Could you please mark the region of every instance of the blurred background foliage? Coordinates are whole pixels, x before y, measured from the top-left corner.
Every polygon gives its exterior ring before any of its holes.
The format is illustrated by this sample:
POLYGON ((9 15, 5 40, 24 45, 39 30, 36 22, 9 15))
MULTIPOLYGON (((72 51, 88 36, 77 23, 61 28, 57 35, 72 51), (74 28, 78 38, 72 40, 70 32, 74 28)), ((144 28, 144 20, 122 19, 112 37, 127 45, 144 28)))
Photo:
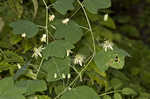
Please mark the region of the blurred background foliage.
MULTIPOLYGON (((95 14, 88 13, 88 15, 92 24, 94 35, 95 35, 96 43, 100 43, 104 40, 110 40, 123 49, 129 53, 131 57, 127 57, 125 65, 123 69, 119 70, 110 69, 106 72, 108 74, 99 72, 100 71, 91 72, 93 68, 89 68, 86 72, 85 78, 83 79, 84 83, 94 87, 97 92, 99 93, 105 89, 105 91, 109 91, 113 88, 119 89, 125 87, 130 87, 140 94, 134 99, 149 99, 150 95, 150 44, 150 30, 149 32, 150 26, 150 0, 112 0, 112 8, 105 10, 100 10, 98 15, 93 15, 95 14), (109 13, 109 18, 107 22, 103 21, 103 17, 105 13, 109 13)), ((23 38, 19 35, 14 35, 9 27, 9 23, 20 18, 30 20, 37 24, 41 25, 45 25, 45 7, 42 0, 38 0, 38 6, 30 0, 0 0, 0 78, 7 76, 13 75, 17 67, 17 63, 23 64, 27 62, 32 52, 33 47, 35 47, 41 44, 39 36, 41 36, 44 31, 42 30, 33 38, 27 39, 23 38)), ((92 42, 87 42, 87 38, 88 40, 90 35, 85 33, 85 35, 77 46, 80 50, 78 51, 86 55, 90 52, 85 45, 89 44, 92 42)), ((71 18, 79 24, 83 26, 87 26, 83 13, 80 11, 75 15, 71 18)), ((60 92, 62 87, 59 83, 55 84, 50 84, 51 86, 49 89, 51 94, 53 90, 53 87, 57 85, 55 89, 56 94, 60 92)), ((29 70, 25 77, 34 78, 35 75, 29 70)), ((53 10, 55 9, 49 9, 49 13, 54 12, 56 17, 64 17, 53 10)), ((73 12, 69 11, 65 17, 69 17, 73 12)), ((50 4, 56 0, 47 0, 47 3, 50 4)), ((133 99, 134 93, 133 96, 126 96, 126 99, 133 99)), ((92 63, 91 62, 90 67, 92 67, 96 64, 92 63)), ((80 82, 75 83, 80 85, 80 82)), ((36 65, 38 62, 35 62, 36 65)))

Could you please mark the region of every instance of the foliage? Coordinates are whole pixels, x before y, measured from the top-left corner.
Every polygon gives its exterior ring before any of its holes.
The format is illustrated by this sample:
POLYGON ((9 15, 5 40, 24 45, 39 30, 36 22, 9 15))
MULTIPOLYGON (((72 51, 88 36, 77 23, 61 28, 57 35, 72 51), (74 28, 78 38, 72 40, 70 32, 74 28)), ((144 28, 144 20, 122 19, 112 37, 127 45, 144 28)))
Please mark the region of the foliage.
MULTIPOLYGON (((140 31, 146 27, 150 26, 148 22, 149 7, 145 7, 146 10, 142 12, 147 16, 136 15, 136 20, 130 16, 127 16, 125 12, 118 12, 122 10, 118 4, 119 0, 65 0, 1 0, 0 3, 0 86, 0 99, 78 99, 149 99, 150 97, 149 91, 150 77, 149 69, 150 52, 149 47, 144 43, 149 43, 148 30, 140 31), (146 40, 140 35, 145 34, 146 40), (141 24, 137 24, 136 21, 142 21, 141 24)), ((124 9, 129 9, 131 5, 141 4, 140 0, 134 0, 129 4, 130 1, 126 0, 123 4, 124 9)), ((145 3, 150 4, 149 0, 145 1, 145 3)))

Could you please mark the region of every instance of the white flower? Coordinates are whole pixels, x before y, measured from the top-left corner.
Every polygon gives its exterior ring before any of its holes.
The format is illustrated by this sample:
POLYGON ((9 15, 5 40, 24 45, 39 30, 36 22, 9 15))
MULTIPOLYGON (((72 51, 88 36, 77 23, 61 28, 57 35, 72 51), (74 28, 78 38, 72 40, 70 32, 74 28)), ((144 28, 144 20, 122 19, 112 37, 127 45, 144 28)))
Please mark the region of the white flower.
POLYGON ((108 19, 108 14, 105 14, 104 17, 104 21, 107 21, 108 19))
POLYGON ((64 73, 62 74, 62 78, 64 78, 65 80, 66 77, 64 73))
POLYGON ((21 66, 18 62, 17 66, 19 70, 21 67, 21 66))
POLYGON ((54 73, 54 78, 57 78, 57 73, 54 73))
POLYGON ((56 15, 49 15, 49 20, 50 22, 54 20, 55 16, 56 15))
POLYGON ((34 48, 33 52, 34 50, 34 52, 32 56, 33 57, 37 58, 38 56, 42 57, 42 54, 41 53, 44 48, 43 49, 41 45, 39 48, 34 48))
POLYGON ((79 64, 81 67, 83 63, 85 58, 83 55, 77 54, 74 59, 74 64, 79 64))
POLYGON ((71 78, 71 74, 69 73, 67 76, 68 80, 69 79, 71 78))
POLYGON ((71 50, 67 50, 67 56, 68 56, 73 52, 71 50))
POLYGON ((67 19, 62 20, 63 25, 64 24, 68 24, 69 20, 69 18, 65 18, 67 19))
POLYGON ((105 51, 105 52, 109 49, 113 50, 113 43, 109 41, 104 41, 104 43, 102 45, 105 51))
POLYGON ((42 41, 40 42, 46 42, 46 39, 47 35, 45 34, 43 34, 40 40, 42 41))
POLYGON ((20 36, 24 38, 26 37, 26 33, 24 33, 20 36))

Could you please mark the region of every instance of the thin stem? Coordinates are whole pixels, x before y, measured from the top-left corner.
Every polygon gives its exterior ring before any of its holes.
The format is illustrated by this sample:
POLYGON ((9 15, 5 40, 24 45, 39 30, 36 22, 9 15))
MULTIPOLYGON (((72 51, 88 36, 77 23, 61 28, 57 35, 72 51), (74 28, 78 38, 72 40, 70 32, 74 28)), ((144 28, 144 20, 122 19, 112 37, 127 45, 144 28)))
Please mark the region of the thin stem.
POLYGON ((95 41, 92 29, 88 16, 82 3, 78 0, 77 1, 82 8, 83 11, 85 15, 89 28, 91 34, 93 45, 93 57, 95 54, 95 48, 96 50, 95 45, 95 41))
POLYGON ((48 45, 48 7, 45 1, 46 0, 43 0, 44 6, 45 4, 46 16, 45 16, 46 18, 45 22, 46 20, 45 24, 46 36, 47 34, 46 38, 47 36, 46 40, 47 38, 46 42, 48 45))
POLYGON ((80 27, 89 31, 90 31, 90 29, 86 27, 80 25, 80 27))
POLYGON ((43 0, 43 2, 47 9, 47 7, 48 7, 45 1, 46 0, 43 0))
POLYGON ((59 97, 68 90, 68 88, 74 84, 75 81, 76 83, 76 81, 80 76, 86 69, 88 66, 92 61, 95 55, 95 50, 96 52, 95 48, 96 50, 95 46, 95 42, 93 33, 91 25, 89 19, 85 10, 82 4, 79 0, 77 0, 77 1, 81 7, 85 15, 89 28, 91 34, 93 45, 93 52, 92 56, 88 62, 85 66, 79 73, 75 78, 69 85, 70 86, 66 87, 60 94, 58 94, 54 99, 60 98, 59 97))
POLYGON ((114 90, 116 91, 112 91, 100 94, 99 96, 102 96, 114 93, 123 91, 121 90, 114 90))
POLYGON ((36 74, 38 77, 38 74, 40 70, 44 60, 44 59, 43 57, 40 63, 39 67, 36 74))
POLYGON ((71 19, 81 8, 82 7, 79 8, 71 15, 69 19, 71 19))
POLYGON ((75 78, 69 85, 69 86, 66 87, 62 92, 57 95, 54 99, 58 99, 61 95, 65 93, 68 89, 69 88, 77 81, 80 76, 86 69, 93 59, 94 57, 92 54, 92 56, 89 60, 87 64, 85 66, 79 73, 75 78))

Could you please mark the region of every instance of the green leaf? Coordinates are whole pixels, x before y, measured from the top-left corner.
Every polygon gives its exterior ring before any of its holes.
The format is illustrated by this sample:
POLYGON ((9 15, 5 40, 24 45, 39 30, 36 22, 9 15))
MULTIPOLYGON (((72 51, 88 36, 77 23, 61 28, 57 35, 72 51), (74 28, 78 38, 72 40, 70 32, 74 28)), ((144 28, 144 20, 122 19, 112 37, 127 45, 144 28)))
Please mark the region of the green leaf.
POLYGON ((54 8, 60 13, 64 15, 66 14, 68 10, 73 10, 74 9, 73 4, 74 0, 57 0, 54 4, 54 8))
POLYGON ((107 52, 103 51, 105 50, 103 49, 96 54, 94 58, 94 60, 96 64, 101 72, 104 72, 110 67, 117 69, 122 69, 124 65, 124 60, 126 55, 127 56, 129 55, 124 51, 116 47, 115 46, 113 50, 108 50, 107 52))
POLYGON ((114 99, 122 99, 122 97, 120 93, 115 93, 114 95, 114 99))
POLYGON ((0 86, 1 84, 0 91, 0 99, 25 99, 25 98, 22 94, 25 92, 24 89, 20 88, 18 88, 15 86, 14 85, 13 79, 11 78, 5 78, 1 80, 0 81, 0 86))
POLYGON ((53 81, 54 81, 62 79, 62 74, 67 75, 69 72, 69 70, 71 62, 70 58, 67 58, 69 57, 62 59, 64 58, 54 58, 54 57, 50 59, 46 61, 45 60, 42 66, 42 68, 47 74, 47 78, 46 76, 47 81, 50 81, 48 82, 53 81), (54 75, 57 74, 57 76, 55 79, 54 75))
POLYGON ((123 84, 120 79, 114 78, 110 81, 112 87, 115 89, 119 89, 123 84))
POLYGON ((71 43, 75 43, 80 40, 83 34, 82 33, 82 29, 80 29, 80 26, 76 23, 75 22, 70 20, 68 23, 69 24, 64 24, 63 25, 62 20, 57 20, 54 24, 54 25, 56 28, 55 37, 58 39, 63 39, 63 38, 71 43))
POLYGON ((50 57, 50 56, 61 57, 62 58, 67 55, 67 50, 72 49, 75 47, 70 43, 64 40, 57 40, 53 42, 48 44, 45 49, 44 51, 43 49, 43 55, 46 59, 50 57))
POLYGON ((16 85, 18 88, 22 88, 26 89, 26 95, 28 95, 32 94, 36 92, 45 91, 47 89, 47 85, 46 85, 45 81, 41 80, 20 80, 22 81, 18 81, 16 84, 16 85))
POLYGON ((136 95, 137 94, 133 89, 129 88, 123 88, 122 90, 122 94, 127 95, 136 95))
POLYGON ((108 95, 106 95, 102 97, 104 98, 102 99, 110 99, 112 98, 108 95))
POLYGON ((100 98, 97 94, 93 89, 86 86, 80 86, 82 87, 73 88, 69 91, 68 91, 59 99, 100 99, 100 98))
POLYGON ((18 55, 18 54, 12 51, 6 50, 8 51, 4 51, 5 57, 4 55, 4 60, 8 62, 14 62, 19 63, 23 63, 24 61, 23 57, 18 55))
POLYGON ((98 14, 97 13, 99 9, 103 9, 111 7, 111 1, 109 0, 84 0, 84 4, 88 11, 94 14, 98 14))
POLYGON ((13 29, 13 33, 17 34, 21 34, 25 33, 26 34, 28 38, 30 38, 36 35, 37 34, 39 29, 38 29, 37 25, 36 25, 33 23, 27 20, 20 20, 10 23, 10 27, 14 28, 13 29))

